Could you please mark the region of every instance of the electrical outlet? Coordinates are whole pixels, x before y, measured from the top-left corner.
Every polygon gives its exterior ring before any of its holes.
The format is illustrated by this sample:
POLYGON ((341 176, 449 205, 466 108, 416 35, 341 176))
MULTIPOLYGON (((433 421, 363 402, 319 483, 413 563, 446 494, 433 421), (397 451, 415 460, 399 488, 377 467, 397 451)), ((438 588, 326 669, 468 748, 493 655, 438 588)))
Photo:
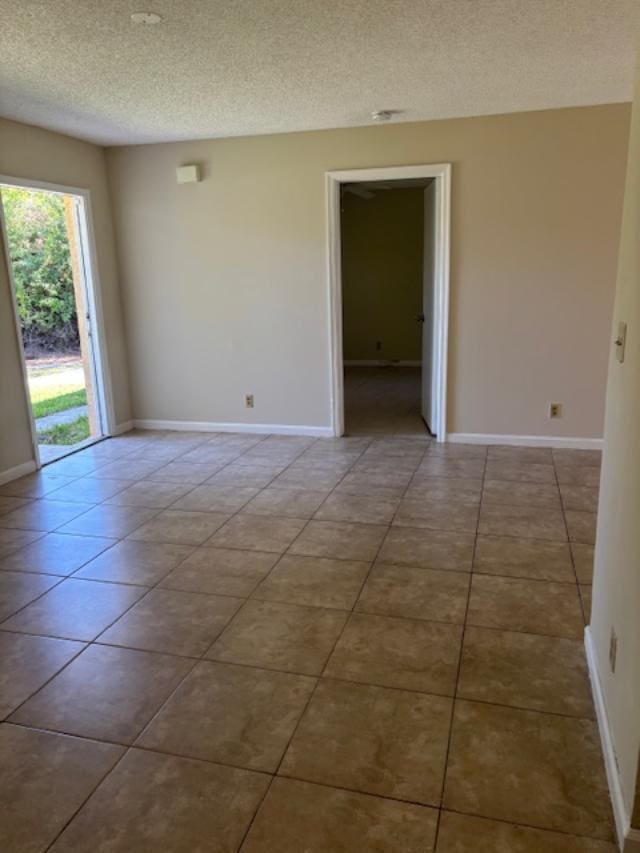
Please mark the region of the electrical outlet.
POLYGON ((246 395, 245 396, 245 407, 248 408, 254 408, 254 395, 252 394, 248 394, 246 395))
POLYGON ((618 641, 617 636, 613 627, 612 626, 611 631, 609 651, 609 658, 610 666, 612 673, 615 673, 616 665, 617 651, 618 641))
POLYGON ((548 415, 549 418, 562 418, 562 404, 558 402, 553 402, 549 404, 548 415))

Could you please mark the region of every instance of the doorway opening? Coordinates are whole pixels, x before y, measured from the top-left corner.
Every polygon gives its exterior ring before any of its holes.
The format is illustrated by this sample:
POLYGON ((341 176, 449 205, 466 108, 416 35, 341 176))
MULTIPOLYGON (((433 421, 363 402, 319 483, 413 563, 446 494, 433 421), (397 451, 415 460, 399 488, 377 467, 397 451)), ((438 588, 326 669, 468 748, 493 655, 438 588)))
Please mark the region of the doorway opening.
POLYGON ((333 430, 336 435, 376 433, 402 435, 433 435, 440 441, 446 441, 446 394, 448 303, 450 165, 440 165, 328 173, 329 251, 331 328, 333 430))
POLYGON ((12 291, 17 332, 21 347, 25 384, 30 408, 35 459, 38 467, 61 458, 102 438, 106 433, 104 394, 98 333, 95 323, 95 303, 91 262, 90 230, 84 194, 25 185, 2 178, 0 182, 0 210, 12 291))

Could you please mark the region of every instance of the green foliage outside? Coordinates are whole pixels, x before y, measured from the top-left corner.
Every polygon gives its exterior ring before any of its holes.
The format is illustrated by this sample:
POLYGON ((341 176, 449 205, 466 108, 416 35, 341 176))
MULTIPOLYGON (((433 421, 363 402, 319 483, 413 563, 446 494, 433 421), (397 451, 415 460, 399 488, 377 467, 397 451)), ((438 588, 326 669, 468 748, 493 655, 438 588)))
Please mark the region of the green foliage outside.
POLYGON ((63 393, 58 392, 53 396, 49 396, 52 389, 48 388, 31 393, 33 414, 36 419, 72 408, 87 404, 86 390, 84 388, 63 393), (39 396, 44 392, 47 396, 39 396))
POLYGON ((71 263, 62 197, 51 193, 12 188, 3 188, 2 197, 19 314, 26 351, 66 351, 79 349, 79 341, 71 263))
POLYGON ((72 445, 82 441, 88 438, 90 434, 88 416, 82 416, 72 422, 64 424, 60 424, 38 432, 37 436, 39 444, 66 445, 72 445))

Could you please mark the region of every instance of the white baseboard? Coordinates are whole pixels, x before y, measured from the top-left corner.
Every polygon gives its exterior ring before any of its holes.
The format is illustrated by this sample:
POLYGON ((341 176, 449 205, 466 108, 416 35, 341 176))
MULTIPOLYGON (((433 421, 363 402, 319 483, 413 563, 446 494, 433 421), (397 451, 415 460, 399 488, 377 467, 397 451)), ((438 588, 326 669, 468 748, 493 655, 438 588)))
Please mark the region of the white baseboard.
POLYGON ((344 360, 344 366, 365 367, 371 366, 380 367, 396 366, 401 367, 421 367, 422 363, 420 360, 344 360))
POLYGON ((4 484, 34 472, 37 468, 35 460, 26 462, 7 470, 0 472, 0 485, 4 485, 4 484))
POLYGON ((494 434, 470 433, 448 433, 446 440, 453 443, 524 446, 537 447, 547 447, 563 449, 588 449, 601 450, 603 446, 603 439, 574 437, 494 434))
POLYGON ((317 426, 274 424, 230 423, 222 422, 178 421, 149 419, 135 419, 132 424, 137 428, 148 429, 205 432, 229 432, 233 433, 294 435, 318 437, 331 437, 335 434, 330 426, 317 426))
POLYGON ((116 436, 131 431, 134 427, 134 420, 130 420, 119 424, 115 426, 111 433, 112 436, 116 436))
POLYGON ((630 816, 626 808, 618 771, 616 755, 610 728, 608 718, 591 631, 587 625, 584 637, 585 650, 596 714, 597 723, 600 735, 607 779, 612 805, 619 848, 624 853, 640 853, 640 832, 630 827, 630 816))

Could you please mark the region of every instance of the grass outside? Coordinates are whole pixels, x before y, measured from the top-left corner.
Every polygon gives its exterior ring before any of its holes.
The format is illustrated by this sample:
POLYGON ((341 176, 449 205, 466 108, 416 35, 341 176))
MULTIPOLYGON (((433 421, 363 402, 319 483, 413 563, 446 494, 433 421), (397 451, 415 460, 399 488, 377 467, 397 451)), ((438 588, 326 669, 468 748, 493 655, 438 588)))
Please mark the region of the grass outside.
POLYGON ((34 418, 39 418, 78 406, 85 405, 87 401, 86 389, 75 384, 62 383, 55 385, 49 385, 37 388, 30 388, 30 394, 34 418))
POLYGON ((59 424, 37 433, 38 443, 41 444, 64 445, 71 445, 76 444, 88 438, 90 434, 89 425, 89 421, 87 416, 81 416, 71 423, 59 424))

